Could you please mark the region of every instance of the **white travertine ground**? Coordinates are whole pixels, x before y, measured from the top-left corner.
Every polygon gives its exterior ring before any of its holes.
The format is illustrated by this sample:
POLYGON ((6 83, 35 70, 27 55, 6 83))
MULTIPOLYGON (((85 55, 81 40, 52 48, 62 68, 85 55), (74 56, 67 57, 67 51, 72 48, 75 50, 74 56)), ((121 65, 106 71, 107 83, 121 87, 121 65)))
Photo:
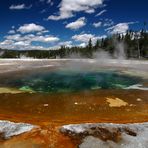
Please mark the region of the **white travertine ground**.
POLYGON ((120 148, 148 148, 148 136, 147 138, 148 132, 148 123, 144 123, 128 124, 116 124, 102 123, 100 124, 84 124, 70 125, 66 125, 61 128, 61 131, 66 133, 67 132, 74 134, 74 133, 77 134, 87 133, 85 132, 90 130, 90 129, 99 127, 100 128, 104 128, 111 132, 115 129, 120 128, 122 132, 120 141, 116 143, 116 142, 110 140, 104 141, 98 138, 91 135, 84 138, 82 142, 79 147, 82 148, 120 148), (128 134, 123 130, 126 128, 136 133, 138 135, 134 136, 128 134))
POLYGON ((0 121, 0 132, 3 136, 4 139, 8 139, 13 136, 14 136, 27 132, 31 131, 33 128, 36 128, 36 126, 30 124, 22 123, 16 123, 8 121, 0 121))

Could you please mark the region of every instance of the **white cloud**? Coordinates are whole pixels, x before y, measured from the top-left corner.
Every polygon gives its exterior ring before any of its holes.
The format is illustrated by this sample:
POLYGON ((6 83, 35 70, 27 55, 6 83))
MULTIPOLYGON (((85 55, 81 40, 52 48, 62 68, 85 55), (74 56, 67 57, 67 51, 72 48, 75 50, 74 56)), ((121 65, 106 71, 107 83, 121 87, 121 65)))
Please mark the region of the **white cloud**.
MULTIPOLYGON (((27 48, 29 49, 34 45, 32 45, 34 42, 39 44, 42 43, 52 43, 52 44, 59 41, 60 39, 58 37, 51 35, 44 34, 50 32, 43 27, 43 26, 38 25, 31 23, 33 24, 26 24, 18 28, 17 31, 21 33, 14 34, 10 34, 4 37, 5 39, 4 41, 0 43, 0 47, 11 49, 19 49, 17 48, 23 49, 23 50, 27 48), (35 33, 35 34, 32 33, 36 32, 35 33), (28 34, 25 34, 26 33, 28 34)), ((9 33, 11 31, 10 29, 9 33)), ((15 28, 14 26, 13 28, 15 28)))
POLYGON ((120 23, 114 26, 107 28, 106 31, 107 31, 111 34, 117 34, 115 33, 122 34, 126 33, 126 32, 129 28, 130 23, 131 24, 134 24, 138 22, 127 22, 125 23, 120 23))
POLYGON ((103 10, 96 15, 96 16, 100 16, 106 12, 107 12, 107 10, 103 10))
POLYGON ((45 36, 36 36, 30 40, 38 42, 42 42, 46 43, 59 41, 60 39, 57 37, 47 35, 45 36))
POLYGON ((46 36, 41 35, 27 34, 29 35, 21 36, 20 34, 17 34, 13 35, 9 35, 5 37, 7 40, 12 40, 17 42, 22 41, 26 42, 26 41, 31 43, 32 42, 42 42, 46 43, 59 41, 60 39, 57 37, 49 35, 44 35, 46 36))
POLYGON ((13 35, 9 35, 4 37, 8 40, 14 40, 19 41, 21 39, 21 35, 19 34, 15 34, 13 35))
POLYGON ((82 17, 80 18, 74 22, 72 22, 66 25, 66 29, 67 28, 74 30, 78 29, 86 25, 86 18, 84 17, 82 17))
POLYGON ((5 45, 9 45, 14 43, 14 41, 10 40, 5 40, 2 42, 0 42, 0 45, 4 46, 5 45))
POLYGON ((106 18, 103 25, 105 27, 109 27, 113 25, 114 25, 114 23, 112 19, 110 19, 106 18))
POLYGON ((50 32, 48 30, 44 30, 36 33, 37 35, 41 35, 45 33, 46 33, 50 32))
MULTIPOLYGON (((50 43, 54 44, 54 43, 59 41, 60 39, 58 37, 51 35, 43 34, 50 32, 47 30, 42 26, 34 24, 27 24, 22 26, 17 29, 18 33, 19 32, 21 33, 13 34, 16 33, 14 30, 10 30, 6 36, 4 37, 5 39, 4 41, 0 42, 0 48, 7 49, 27 50, 36 49, 44 49, 46 50, 45 44, 50 43), (40 43, 44 43, 43 44, 42 46, 34 46, 34 42, 40 45, 40 43), (35 32, 37 33, 33 34, 31 34, 35 32), (26 33, 28 34, 25 34, 26 33)), ((14 26, 13 28, 15 28, 14 26)))
POLYGON ((92 39, 92 42, 96 42, 97 38, 98 39, 106 38, 106 35, 101 36, 97 36, 92 34, 78 34, 80 35, 76 35, 72 36, 72 38, 73 40, 81 42, 86 43, 91 39, 92 39))
POLYGON ((43 3, 44 2, 51 5, 51 7, 54 3, 53 0, 38 0, 43 3))
POLYGON ((47 18, 50 20, 57 20, 66 19, 72 17, 73 17, 75 12, 80 12, 82 11, 88 13, 92 12, 91 13, 95 11, 95 9, 103 4, 104 0, 62 0, 59 6, 60 7, 59 10, 59 15, 52 15, 47 18))
POLYGON ((24 46, 22 47, 26 46, 29 46, 30 44, 30 42, 24 41, 17 41, 19 42, 15 42, 14 45, 15 46, 24 46))
POLYGON ((90 38, 91 39, 95 37, 95 36, 91 34, 78 34, 80 35, 76 35, 72 36, 72 40, 73 39, 76 41, 84 42, 88 42, 90 38))
POLYGON ((85 11, 86 13, 91 14, 95 12, 95 9, 89 9, 85 11))
POLYGON ((47 0, 47 4, 50 4, 52 6, 54 4, 52 0, 47 0))
POLYGON ((20 37, 20 38, 15 37, 14 35, 10 36, 6 36, 6 39, 2 42, 0 42, 0 48, 7 49, 25 50, 29 50, 38 49, 42 50, 42 49, 46 50, 47 49, 49 50, 49 48, 46 48, 43 44, 43 46, 35 46, 31 43, 35 42, 38 43, 40 42, 45 43, 53 43, 59 41, 60 39, 56 37, 52 36, 37 36, 30 34, 31 35, 21 36, 20 37), (14 36, 15 38, 15 39, 13 38, 14 36))
POLYGON ((45 28, 43 26, 37 25, 33 23, 29 24, 26 24, 20 27, 19 28, 17 31, 23 33, 37 32, 39 32, 45 30, 45 28))
POLYGON ((58 44, 59 48, 61 46, 72 47, 72 41, 66 41, 64 42, 59 42, 58 44))
POLYGON ((102 23, 103 22, 96 22, 98 23, 93 23, 93 26, 96 28, 101 27, 102 23))
POLYGON ((11 34, 15 34, 15 30, 11 30, 7 33, 11 34))
POLYGON ((8 8, 11 10, 16 10, 29 9, 33 6, 32 5, 28 6, 27 6, 24 4, 20 4, 18 5, 12 5, 8 8))
POLYGON ((86 43, 83 43, 79 44, 79 47, 83 47, 82 48, 87 46, 87 44, 86 43))

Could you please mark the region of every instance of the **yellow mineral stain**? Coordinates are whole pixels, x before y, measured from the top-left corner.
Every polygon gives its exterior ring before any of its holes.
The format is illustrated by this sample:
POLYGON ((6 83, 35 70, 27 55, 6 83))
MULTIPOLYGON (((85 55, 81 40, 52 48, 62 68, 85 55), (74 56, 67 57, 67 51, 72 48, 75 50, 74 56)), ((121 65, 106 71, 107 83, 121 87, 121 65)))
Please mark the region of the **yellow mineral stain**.
POLYGON ((115 98, 116 99, 110 98, 105 98, 108 100, 106 100, 109 104, 110 107, 118 107, 127 106, 128 104, 128 103, 122 100, 123 99, 115 98))
POLYGON ((0 87, 0 94, 5 94, 3 93, 8 94, 6 93, 13 94, 19 94, 24 92, 17 89, 10 88, 4 87, 0 87))

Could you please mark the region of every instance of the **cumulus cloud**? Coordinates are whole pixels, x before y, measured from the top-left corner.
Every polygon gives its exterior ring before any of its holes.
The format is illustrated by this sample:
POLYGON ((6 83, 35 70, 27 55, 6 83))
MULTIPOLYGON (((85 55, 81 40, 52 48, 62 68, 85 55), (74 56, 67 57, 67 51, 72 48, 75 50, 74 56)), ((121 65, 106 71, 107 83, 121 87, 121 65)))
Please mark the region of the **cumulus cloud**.
POLYGON ((4 37, 8 40, 16 40, 16 41, 20 40, 21 36, 20 34, 15 34, 13 35, 9 35, 4 37))
POLYGON ((61 46, 69 47, 72 47, 72 41, 67 41, 63 42, 59 42, 58 44, 59 48, 61 46))
POLYGON ((66 28, 73 29, 71 30, 76 30, 86 25, 86 18, 84 17, 82 17, 78 19, 74 22, 72 22, 66 25, 66 28))
POLYGON ((100 16, 106 12, 107 12, 107 10, 103 10, 96 15, 96 16, 100 16))
MULTIPOLYGON (((5 40, 1 42, 0 43, 0 48, 7 49, 27 50, 36 49, 47 49, 44 45, 48 43, 52 43, 52 44, 59 41, 60 39, 58 37, 51 35, 44 34, 44 33, 48 33, 48 30, 47 30, 42 26, 34 24, 27 24, 22 26, 17 29, 16 28, 17 32, 14 30, 10 30, 6 36, 4 38, 5 40), (38 44, 43 43, 43 45, 44 46, 34 46, 34 42, 38 44), (25 34, 26 33, 28 34, 25 34)), ((15 28, 14 26, 13 28, 15 28)))
POLYGON ((90 13, 94 12, 96 8, 97 8, 103 4, 104 0, 62 0, 59 6, 59 14, 57 15, 52 15, 47 18, 50 20, 57 20, 66 19, 72 17, 73 17, 75 12, 80 12, 82 11, 86 13, 90 13))
POLYGON ((96 28, 101 27, 102 23, 103 22, 96 22, 98 23, 93 23, 93 26, 96 28))
POLYGON ((14 42, 14 46, 29 46, 30 44, 30 42, 24 41, 17 41, 19 42, 14 42))
POLYGON ((8 8, 11 10, 16 10, 29 9, 33 6, 32 5, 28 6, 27 6, 24 4, 20 4, 18 5, 12 5, 8 8))
POLYGON ((45 28, 43 26, 37 25, 33 23, 29 24, 24 24, 22 27, 21 25, 17 31, 23 33, 37 32, 45 30, 45 28))
POLYGON ((31 39, 32 41, 41 42, 45 42, 46 43, 59 41, 59 38, 57 37, 52 36, 48 35, 44 36, 36 36, 31 39))
POLYGON ((4 49, 19 50, 48 50, 51 48, 47 48, 42 46, 37 45, 37 46, 29 44, 25 42, 20 42, 22 41, 18 42, 7 41, 7 44, 6 41, 0 43, 0 48, 4 49))
POLYGON ((48 35, 49 36, 36 36, 32 34, 32 35, 19 36, 19 35, 6 36, 6 39, 2 42, 0 44, 0 48, 7 49, 11 49, 24 50, 39 49, 44 49, 46 50, 45 46, 38 46, 38 47, 33 45, 32 43, 34 42, 39 43, 39 42, 46 43, 53 43, 59 41, 60 39, 56 37, 48 35), (16 38, 13 38, 14 37, 16 38))
POLYGON ((16 42, 20 42, 21 41, 26 42, 26 41, 31 43, 32 42, 45 42, 46 43, 51 42, 55 42, 61 40, 59 38, 54 36, 48 35, 43 35, 45 36, 41 35, 38 35, 30 34, 22 36, 23 35, 17 34, 13 34, 15 35, 9 35, 4 37, 8 40, 11 40, 16 42))
POLYGON ((129 25, 137 23, 138 22, 127 22, 125 23, 121 23, 117 24, 114 26, 107 28, 106 31, 107 31, 111 34, 117 34, 115 33, 122 34, 127 33, 125 32, 129 29, 129 25))
POLYGON ((10 45, 14 43, 14 41, 10 40, 5 40, 1 42, 0 43, 1 47, 6 45, 10 45))
POLYGON ((73 40, 81 42, 86 43, 91 39, 92 39, 92 42, 96 42, 97 38, 98 39, 106 38, 106 35, 101 36, 97 36, 93 34, 78 34, 80 35, 76 35, 72 36, 72 38, 73 40))

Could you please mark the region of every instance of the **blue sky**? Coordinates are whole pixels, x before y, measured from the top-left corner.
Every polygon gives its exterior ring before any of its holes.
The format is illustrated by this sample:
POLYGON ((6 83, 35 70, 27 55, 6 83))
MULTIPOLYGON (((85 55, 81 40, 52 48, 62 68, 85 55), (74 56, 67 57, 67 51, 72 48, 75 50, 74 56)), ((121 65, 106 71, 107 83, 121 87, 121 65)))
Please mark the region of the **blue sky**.
POLYGON ((71 46, 85 46, 90 38, 95 42, 98 39, 103 38, 114 33, 125 33, 129 29, 139 30, 143 28, 143 22, 148 20, 148 9, 147 11, 148 1, 146 0, 82 0, 6 0, 1 0, 0 5, 0 48, 15 49, 19 50, 44 49, 49 49, 58 48, 62 45, 71 46))

